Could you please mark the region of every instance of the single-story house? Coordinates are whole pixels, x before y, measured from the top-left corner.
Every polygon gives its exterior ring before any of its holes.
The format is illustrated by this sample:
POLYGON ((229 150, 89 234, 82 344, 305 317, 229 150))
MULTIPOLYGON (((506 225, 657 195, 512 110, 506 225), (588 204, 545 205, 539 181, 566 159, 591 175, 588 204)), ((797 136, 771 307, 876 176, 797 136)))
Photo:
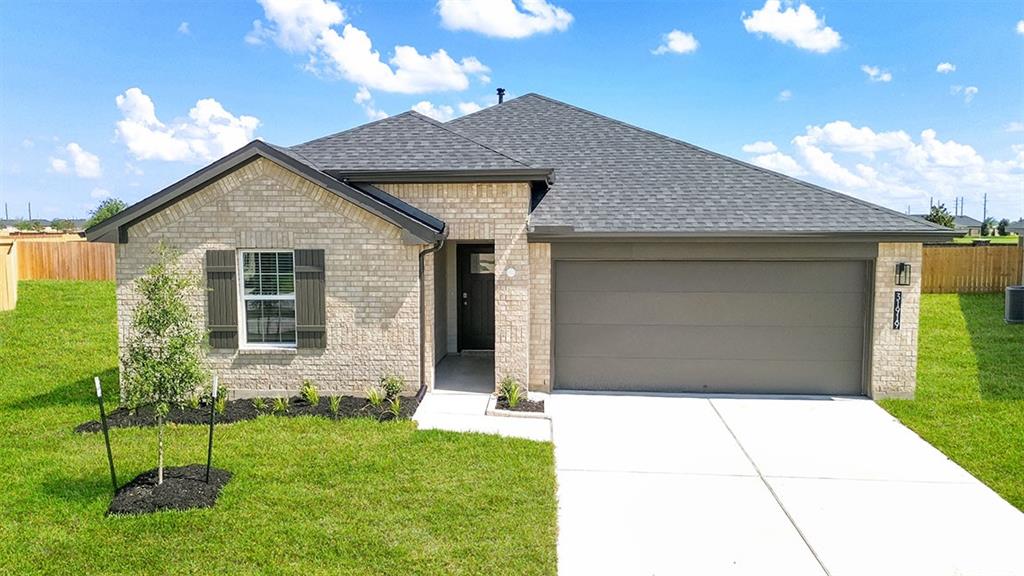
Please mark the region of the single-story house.
MULTIPOLYGON (((977 237, 981 235, 982 222, 969 216, 963 215, 955 215, 953 218, 953 230, 959 233, 957 236, 973 236, 977 237)), ((912 216, 924 221, 928 214, 917 214, 912 216)))
POLYGON ((185 263, 203 274, 208 288, 191 302, 210 330, 208 364, 235 394, 266 394, 295 389, 307 377, 323 389, 359 395, 383 374, 402 375, 411 386, 433 387, 436 364, 446 356, 493 349, 493 384, 509 375, 533 390, 588 390, 913 396, 915 385, 922 243, 952 239, 954 231, 534 93, 443 123, 411 111, 291 147, 254 141, 87 231, 89 240, 116 243, 118 320, 123 344, 137 295, 133 287, 162 240, 182 250, 185 263))
POLYGON ((1007 234, 1016 234, 1020 236, 1024 236, 1024 218, 1023 218, 1015 222, 1011 222, 1006 228, 1007 234))

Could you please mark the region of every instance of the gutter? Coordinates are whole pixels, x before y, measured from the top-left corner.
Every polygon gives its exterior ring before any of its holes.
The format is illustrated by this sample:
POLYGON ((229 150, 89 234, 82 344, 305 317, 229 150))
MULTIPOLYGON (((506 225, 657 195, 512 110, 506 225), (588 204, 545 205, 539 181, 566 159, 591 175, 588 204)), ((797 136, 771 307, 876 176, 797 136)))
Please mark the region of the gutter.
POLYGON ((440 238, 429 247, 422 250, 418 253, 419 304, 419 389, 420 393, 424 392, 426 387, 425 376, 425 333, 426 329, 425 320, 425 294, 424 287, 425 265, 425 258, 439 251, 444 245, 448 233, 447 226, 441 233, 440 238))

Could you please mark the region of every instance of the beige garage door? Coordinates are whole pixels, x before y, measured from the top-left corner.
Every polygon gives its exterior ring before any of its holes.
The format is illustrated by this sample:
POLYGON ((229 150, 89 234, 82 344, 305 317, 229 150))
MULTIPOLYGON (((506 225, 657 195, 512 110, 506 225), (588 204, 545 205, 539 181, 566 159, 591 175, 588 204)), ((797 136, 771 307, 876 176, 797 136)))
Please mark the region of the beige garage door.
POLYGON ((820 394, 862 394, 862 382, 866 296, 866 263, 859 261, 823 262, 663 262, 558 261, 555 265, 554 302, 554 387, 561 389, 731 393, 820 394))

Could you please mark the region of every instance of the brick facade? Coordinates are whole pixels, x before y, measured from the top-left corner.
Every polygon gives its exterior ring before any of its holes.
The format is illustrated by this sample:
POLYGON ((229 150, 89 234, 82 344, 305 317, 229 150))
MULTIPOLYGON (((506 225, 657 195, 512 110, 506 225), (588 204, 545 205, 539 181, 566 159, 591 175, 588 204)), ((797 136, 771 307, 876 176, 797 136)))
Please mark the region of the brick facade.
MULTIPOLYGON (((207 355, 208 366, 219 374, 221 382, 237 395, 296 393, 303 379, 312 379, 321 390, 360 395, 385 372, 405 377, 410 392, 418 387, 418 305, 417 252, 423 247, 402 242, 400 229, 266 159, 259 159, 213 182, 179 202, 129 228, 129 243, 118 245, 117 280, 119 338, 123 346, 128 333, 132 309, 138 298, 132 283, 153 260, 155 247, 161 240, 182 251, 185 268, 203 275, 205 250, 249 248, 323 248, 326 256, 327 346, 324 350, 258 351, 212 350, 207 355)), ((205 325, 205 293, 198 289, 190 298, 205 325)))
POLYGON ((915 392, 922 267, 922 245, 918 243, 879 243, 875 267, 874 306, 872 321, 872 342, 870 375, 870 391, 873 398, 891 397, 912 398, 915 392), (899 262, 909 263, 912 267, 911 282, 910 286, 895 286, 895 268, 899 262), (902 292, 900 329, 896 330, 893 326, 894 293, 898 290, 902 292))
MULTIPOLYGON (((382 189, 446 222, 450 241, 493 242, 495 249, 495 387, 507 374, 526 384, 530 376, 530 297, 531 261, 526 229, 530 198, 530 189, 528 183, 492 183, 488 184, 398 184, 380 185, 382 189), (508 270, 515 270, 511 277, 508 270)), ((427 293, 425 318, 427 326, 433 326, 435 321, 433 290, 433 259, 428 259, 425 287, 427 293)), ((433 366, 435 344, 432 330, 427 330, 425 341, 426 366, 433 366)), ((432 370, 428 370, 427 376, 432 385, 432 370)))
POLYGON ((551 245, 547 243, 534 243, 529 245, 531 279, 530 288, 530 344, 529 389, 533 391, 551 392, 551 284, 552 274, 551 245))

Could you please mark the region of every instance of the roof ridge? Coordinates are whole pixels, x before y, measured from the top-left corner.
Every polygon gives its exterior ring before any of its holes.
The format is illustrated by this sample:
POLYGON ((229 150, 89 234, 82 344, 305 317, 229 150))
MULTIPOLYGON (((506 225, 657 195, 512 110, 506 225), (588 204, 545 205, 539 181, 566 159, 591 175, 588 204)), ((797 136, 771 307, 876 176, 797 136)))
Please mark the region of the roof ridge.
MULTIPOLYGON (((895 210, 888 208, 836 191, 771 170, 716 152, 701 147, 679 139, 644 128, 583 108, 536 93, 530 92, 516 99, 532 96, 545 101, 581 112, 597 118, 605 120, 630 129, 651 135, 666 141, 692 149, 696 151, 776 177, 784 179, 796 184, 825 193, 843 200, 849 201, 877 211, 888 213, 921 225, 921 221, 895 210)), ((925 223, 936 229, 944 229, 944 227, 930 222, 925 223)))
POLYGON ((436 120, 411 109, 412 116, 444 130, 448 132, 502 156, 525 167, 532 167, 534 166, 517 158, 496 148, 479 141, 467 135, 455 130, 436 120))
POLYGON ((301 146, 304 146, 339 136, 345 134, 353 132, 400 117, 413 114, 415 111, 409 110, 398 114, 389 116, 375 120, 320 137, 288 147, 289 151, 301 146))

